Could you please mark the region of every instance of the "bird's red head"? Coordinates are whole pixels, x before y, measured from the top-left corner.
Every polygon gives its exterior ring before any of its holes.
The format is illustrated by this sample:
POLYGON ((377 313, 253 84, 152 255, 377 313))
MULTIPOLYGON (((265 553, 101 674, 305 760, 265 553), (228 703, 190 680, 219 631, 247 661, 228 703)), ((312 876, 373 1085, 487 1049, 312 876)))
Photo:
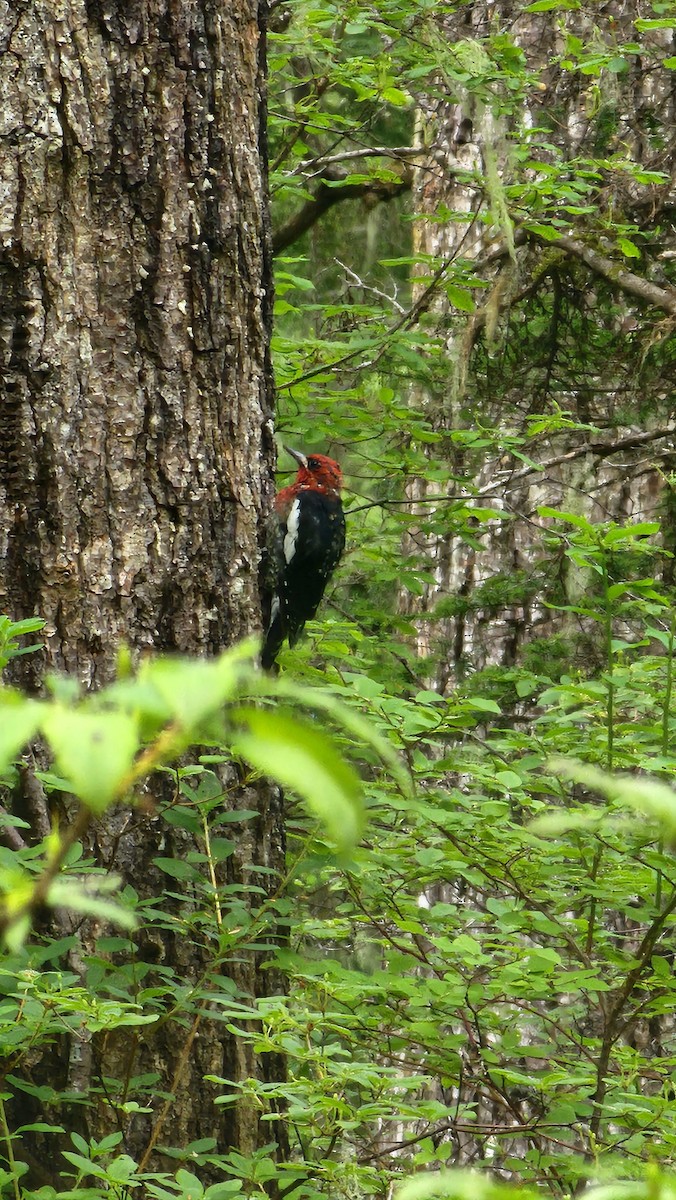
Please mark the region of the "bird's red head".
POLYGON ((321 491, 329 495, 340 495, 343 482, 342 472, 338 463, 326 455, 318 454, 305 455, 288 447, 284 447, 299 464, 299 468, 294 485, 294 489, 312 489, 321 491))

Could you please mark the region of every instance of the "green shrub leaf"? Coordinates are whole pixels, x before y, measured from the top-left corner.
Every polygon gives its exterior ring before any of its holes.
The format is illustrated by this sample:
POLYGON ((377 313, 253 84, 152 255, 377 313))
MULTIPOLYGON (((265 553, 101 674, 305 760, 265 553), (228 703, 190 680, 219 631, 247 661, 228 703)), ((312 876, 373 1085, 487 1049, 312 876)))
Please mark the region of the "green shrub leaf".
POLYGON ((232 738, 234 748, 253 766, 294 791, 304 800, 310 810, 323 824, 327 832, 340 849, 347 849, 358 839, 362 826, 363 812, 360 800, 360 783, 354 771, 337 753, 330 742, 320 730, 301 723, 293 716, 259 709, 243 709, 236 715, 245 727, 232 738))

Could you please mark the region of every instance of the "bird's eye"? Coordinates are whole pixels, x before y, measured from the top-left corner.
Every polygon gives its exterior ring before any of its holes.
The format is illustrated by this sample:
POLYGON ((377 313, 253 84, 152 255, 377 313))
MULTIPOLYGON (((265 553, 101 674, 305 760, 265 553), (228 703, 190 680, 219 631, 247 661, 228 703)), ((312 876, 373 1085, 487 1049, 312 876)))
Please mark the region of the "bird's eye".
POLYGON ((311 470, 317 470, 320 465, 319 460, 310 456, 307 461, 308 468, 311 470))

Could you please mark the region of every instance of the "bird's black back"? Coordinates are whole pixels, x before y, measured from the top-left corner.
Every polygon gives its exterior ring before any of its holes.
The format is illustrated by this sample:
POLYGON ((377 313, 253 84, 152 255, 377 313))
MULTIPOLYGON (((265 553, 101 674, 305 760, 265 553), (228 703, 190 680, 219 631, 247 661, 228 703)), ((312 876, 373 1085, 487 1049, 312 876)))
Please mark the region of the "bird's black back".
POLYGON ((285 562, 281 573, 279 595, 286 635, 291 646, 295 644, 306 622, 315 615, 328 581, 342 554, 345 543, 345 520, 340 499, 317 491, 309 490, 300 494, 298 532, 295 552, 289 562, 285 562))
POLYGON ((292 647, 297 641, 306 622, 315 615, 327 583, 341 556, 345 542, 345 520, 339 496, 327 494, 317 489, 299 490, 291 506, 283 515, 274 513, 267 547, 265 577, 269 581, 266 589, 269 600, 269 622, 261 660, 264 669, 275 669, 276 657, 285 638, 292 647), (297 527, 294 537, 285 542, 289 533, 293 504, 297 504, 297 527))

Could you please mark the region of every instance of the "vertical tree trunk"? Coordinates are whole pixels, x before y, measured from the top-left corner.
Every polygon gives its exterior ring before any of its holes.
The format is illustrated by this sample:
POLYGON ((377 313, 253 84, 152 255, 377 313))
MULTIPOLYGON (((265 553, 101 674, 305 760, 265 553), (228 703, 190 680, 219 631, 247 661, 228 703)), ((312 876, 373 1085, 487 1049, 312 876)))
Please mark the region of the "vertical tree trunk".
MULTIPOLYGON (((23 682, 38 688, 45 668, 65 670, 92 688, 112 678, 118 646, 210 654, 259 626, 259 539, 270 496, 273 453, 270 353, 271 286, 264 147, 264 32, 256 0, 18 0, 0 7, 0 173, 0 608, 16 619, 37 613, 46 619, 46 654, 21 660, 23 682)), ((175 1087, 175 1102, 158 1140, 179 1145, 213 1133, 222 1151, 231 1143, 250 1150, 257 1142, 257 1123, 250 1113, 227 1124, 202 1081, 204 1074, 253 1073, 253 1060, 216 1024, 204 1020, 192 1044, 174 1024, 142 1040, 126 1064, 131 1073, 155 1069, 160 1093, 175 1087)), ((92 849, 101 864, 122 872, 141 894, 160 895, 167 879, 150 864, 155 854, 182 856, 190 846, 189 836, 149 817, 109 814, 94 833, 92 849)), ((234 871, 243 882, 252 879, 253 863, 279 868, 283 849, 277 797, 262 785, 236 797, 236 805, 261 811, 253 833, 240 836, 234 871)), ((164 965, 195 979, 209 954, 172 934, 153 950, 164 965)), ((77 1068, 80 1091, 119 1065, 120 1047, 110 1043, 77 1068)), ((36 1133, 26 1137, 27 1155, 52 1183, 59 1169, 53 1142, 36 1133)), ((129 1118, 123 1148, 140 1158, 148 1145, 159 1105, 150 1116, 129 1118)), ((67 1046, 34 1066, 33 1078, 67 1086, 67 1046)), ((239 972, 250 993, 264 985, 251 956, 239 972)), ((50 819, 40 796, 30 807, 37 837, 50 819)), ((92 1110, 82 1116, 88 1132, 106 1129, 106 1119, 92 1110)), ((152 954, 152 931, 140 931, 139 958, 152 954)), ((28 1099, 16 1119, 35 1116, 28 1099)))
POLYGON ((272 449, 268 354, 270 282, 260 140, 262 83, 257 5, 251 0, 158 6, 145 1, 102 5, 76 0, 38 2, 8 9, 2 19, 2 107, 5 142, 1 236, 3 381, 2 476, 3 591, 12 614, 40 612, 48 621, 48 665, 75 671, 89 684, 107 678, 120 638, 137 647, 170 647, 193 652, 213 651, 256 626, 259 519, 267 500, 272 449))

